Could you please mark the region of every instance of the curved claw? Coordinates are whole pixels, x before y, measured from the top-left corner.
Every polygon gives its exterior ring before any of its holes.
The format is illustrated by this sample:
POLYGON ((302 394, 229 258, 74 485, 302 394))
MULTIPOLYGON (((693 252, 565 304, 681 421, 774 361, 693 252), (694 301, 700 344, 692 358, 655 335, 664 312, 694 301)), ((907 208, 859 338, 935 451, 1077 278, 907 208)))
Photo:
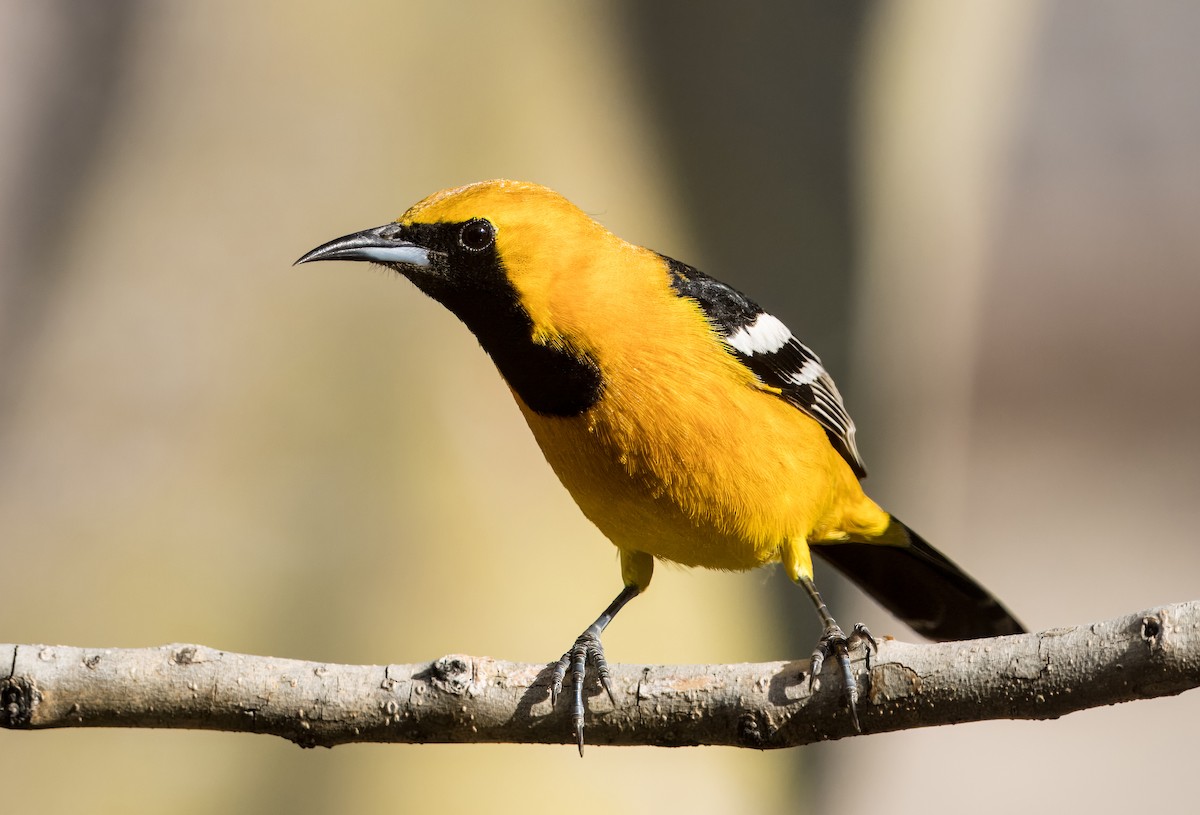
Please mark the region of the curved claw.
POLYGON ((552 675, 551 696, 552 705, 556 704, 567 674, 571 674, 571 687, 573 696, 572 718, 578 749, 582 757, 584 749, 584 709, 583 693, 587 664, 594 664, 600 683, 614 706, 616 702, 612 688, 610 674, 600 637, 600 631, 593 625, 577 638, 572 647, 557 661, 552 675))
POLYGON ((840 627, 831 619, 814 650, 811 659, 809 681, 810 692, 814 690, 816 679, 822 668, 826 659, 832 656, 836 658, 841 671, 845 692, 853 723, 857 732, 862 732, 857 712, 858 688, 851 669, 849 652, 861 643, 866 643, 866 667, 870 669, 871 650, 878 650, 876 641, 867 628, 861 623, 854 626, 850 635, 846 636, 840 627))
POLYGON ((579 753, 583 756, 584 746, 584 713, 583 690, 586 668, 589 662, 595 665, 599 681, 615 707, 616 701, 612 688, 609 669, 600 639, 601 634, 614 617, 641 590, 635 585, 626 585, 596 621, 579 636, 571 648, 557 662, 552 673, 551 704, 555 706, 567 673, 571 672, 573 697, 572 716, 579 753))

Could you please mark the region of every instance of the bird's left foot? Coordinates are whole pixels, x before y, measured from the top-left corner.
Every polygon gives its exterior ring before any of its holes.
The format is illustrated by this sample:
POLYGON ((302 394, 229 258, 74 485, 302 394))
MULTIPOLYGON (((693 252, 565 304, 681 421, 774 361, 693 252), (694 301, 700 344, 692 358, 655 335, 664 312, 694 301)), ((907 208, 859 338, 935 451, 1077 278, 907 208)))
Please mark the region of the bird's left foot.
POLYGON ((600 638, 602 626, 595 623, 577 638, 571 649, 562 656, 555 666, 552 675, 551 704, 555 706, 568 672, 572 678, 571 689, 573 694, 572 717, 579 753, 583 756, 584 746, 584 712, 583 691, 587 665, 594 664, 600 683, 615 706, 616 702, 613 693, 608 665, 600 638))
POLYGON ((810 692, 814 689, 816 678, 820 673, 826 658, 835 657, 841 669, 842 677, 853 723, 857 732, 862 732, 857 713, 858 689, 851 669, 849 652, 861 643, 865 643, 866 668, 870 671, 871 650, 878 651, 877 642, 864 624, 858 624, 854 626, 850 635, 846 636, 840 627, 831 618, 811 656, 809 682, 810 692))

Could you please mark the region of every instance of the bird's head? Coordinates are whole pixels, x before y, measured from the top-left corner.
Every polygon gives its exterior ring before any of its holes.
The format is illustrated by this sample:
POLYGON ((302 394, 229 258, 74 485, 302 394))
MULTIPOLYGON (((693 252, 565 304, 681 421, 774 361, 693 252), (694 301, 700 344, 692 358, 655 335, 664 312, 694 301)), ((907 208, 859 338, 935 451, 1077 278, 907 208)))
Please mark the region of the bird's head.
POLYGON ((303 255, 296 263, 324 260, 368 261, 394 269, 461 319, 489 353, 512 388, 536 412, 557 415, 576 415, 594 402, 603 386, 596 360, 595 326, 613 322, 602 310, 621 306, 606 284, 612 269, 630 252, 646 252, 621 241, 556 192, 532 183, 496 180, 438 192, 415 205, 394 222, 332 240, 303 255))
POLYGON ((623 243, 561 195, 537 184, 495 179, 439 192, 417 203, 394 222, 341 237, 317 247, 300 258, 297 263, 330 260, 367 261, 392 268, 456 314, 478 334, 483 312, 512 307, 526 313, 534 336, 553 343, 560 329, 552 315, 555 290, 562 285, 585 289, 590 254, 599 246, 623 243))

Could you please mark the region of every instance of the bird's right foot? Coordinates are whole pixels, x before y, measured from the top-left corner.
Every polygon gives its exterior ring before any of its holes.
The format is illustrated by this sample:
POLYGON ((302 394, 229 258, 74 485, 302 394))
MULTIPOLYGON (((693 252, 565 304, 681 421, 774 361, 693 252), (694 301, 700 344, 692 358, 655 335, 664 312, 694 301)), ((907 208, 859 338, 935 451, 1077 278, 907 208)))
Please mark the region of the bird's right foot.
POLYGON ((611 683, 610 673, 600 636, 604 630, 621 608, 641 591, 636 585, 626 585, 600 616, 576 639, 573 645, 555 664, 551 676, 551 705, 556 704, 568 671, 572 679, 571 686, 573 698, 572 718, 579 754, 583 756, 584 744, 584 713, 583 690, 586 670, 589 663, 594 665, 601 685, 615 706, 616 702, 611 683))
POLYGON ((583 691, 587 665, 591 663, 595 667, 600 683, 615 706, 615 699, 612 688, 609 669, 600 638, 601 626, 594 624, 577 638, 572 647, 557 662, 552 673, 551 704, 555 705, 560 694, 567 674, 571 673, 571 688, 573 696, 572 718, 579 754, 583 756, 584 744, 584 712, 583 691))
POLYGON ((834 657, 840 666, 847 700, 855 730, 861 733, 861 728, 857 714, 858 690, 851 668, 849 653, 860 643, 866 643, 866 665, 869 672, 872 650, 878 650, 876 641, 867 628, 861 623, 854 626, 850 635, 846 636, 840 627, 830 618, 829 623, 826 627, 812 654, 810 667, 809 682, 810 693, 814 690, 816 680, 827 658, 834 657))

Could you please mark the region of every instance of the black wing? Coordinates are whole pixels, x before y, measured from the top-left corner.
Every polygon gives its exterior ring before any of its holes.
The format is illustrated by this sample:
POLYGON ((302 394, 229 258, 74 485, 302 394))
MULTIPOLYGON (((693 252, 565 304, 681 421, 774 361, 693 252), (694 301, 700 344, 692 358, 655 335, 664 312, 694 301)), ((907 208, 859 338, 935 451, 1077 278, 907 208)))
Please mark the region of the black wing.
POLYGON ((672 286, 677 293, 696 302, 734 355, 766 385, 780 390, 780 396, 821 424, 835 447, 859 478, 865 477, 866 471, 855 442, 855 426, 844 405, 835 383, 814 353, 796 339, 784 324, 737 290, 683 263, 664 257, 668 265, 672 286))

